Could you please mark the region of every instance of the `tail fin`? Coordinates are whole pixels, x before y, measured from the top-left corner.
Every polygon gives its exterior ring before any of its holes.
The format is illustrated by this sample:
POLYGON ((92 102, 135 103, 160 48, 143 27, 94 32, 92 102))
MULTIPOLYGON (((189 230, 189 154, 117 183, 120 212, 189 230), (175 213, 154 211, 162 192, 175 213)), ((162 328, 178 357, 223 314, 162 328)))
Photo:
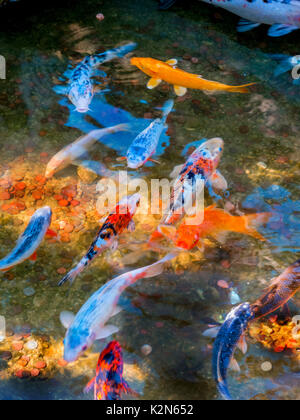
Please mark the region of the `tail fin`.
POLYGON ((160 233, 164 235, 167 238, 174 242, 176 239, 177 234, 177 230, 175 226, 171 225, 160 225, 158 229, 160 233))
POLYGON ((131 52, 137 47, 137 43, 132 42, 127 44, 126 44, 119 47, 114 50, 116 54, 118 57, 122 57, 127 54, 131 52))
POLYGON ((244 216, 246 223, 246 231, 245 233, 253 237, 262 241, 266 241, 266 239, 256 230, 254 226, 258 226, 264 224, 268 222, 272 216, 272 213, 266 213, 268 212, 264 213, 260 213, 248 215, 244 216))
POLYGON ((166 102, 165 103, 163 107, 163 116, 162 118, 165 123, 166 121, 168 116, 172 110, 174 105, 174 100, 169 100, 166 102))
POLYGON ((157 276, 161 274, 162 274, 164 268, 164 264, 169 261, 175 258, 175 257, 179 254, 175 252, 167 254, 164 258, 153 264, 147 267, 144 267, 141 271, 144 279, 145 278, 149 278, 157 276))
POLYGON ((287 55, 279 54, 270 54, 270 58, 274 59, 275 60, 279 63, 274 72, 274 77, 277 77, 291 70, 296 65, 297 65, 296 59, 287 55), (292 62, 294 61, 295 63, 292 62))
POLYGON ((255 85, 257 84, 255 83, 250 83, 248 84, 247 84, 239 86, 230 86, 226 89, 228 92, 245 93, 249 93, 249 89, 246 88, 255 85))
POLYGON ((81 260, 78 265, 73 269, 65 276, 63 278, 58 284, 59 287, 66 283, 66 282, 70 282, 71 286, 72 285, 77 276, 84 270, 85 266, 85 265, 81 260))
POLYGON ((123 392, 127 394, 131 394, 133 396, 137 398, 140 397, 140 394, 133 390, 125 380, 123 378, 122 383, 122 388, 123 392))
POLYGON ((221 395, 224 400, 231 401, 232 399, 232 398, 229 392, 228 386, 226 381, 223 381, 218 383, 218 389, 221 395))

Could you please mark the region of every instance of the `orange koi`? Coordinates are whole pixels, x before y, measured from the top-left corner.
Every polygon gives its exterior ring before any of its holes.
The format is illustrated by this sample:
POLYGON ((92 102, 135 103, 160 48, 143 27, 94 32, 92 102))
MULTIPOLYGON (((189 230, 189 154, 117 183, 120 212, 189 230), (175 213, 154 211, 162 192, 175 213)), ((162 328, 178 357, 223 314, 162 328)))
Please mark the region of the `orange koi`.
POLYGON ((160 226, 159 231, 166 237, 172 240, 177 247, 189 250, 193 249, 199 242, 202 238, 211 237, 217 239, 225 232, 234 232, 249 235, 260 240, 265 241, 265 239, 252 225, 254 222, 259 224, 266 223, 271 216, 271 213, 262 213, 239 216, 234 216, 221 209, 215 207, 215 204, 206 208, 204 212, 204 219, 202 223, 203 215, 198 215, 200 222, 201 223, 192 225, 185 220, 183 222, 177 230, 175 226, 160 226))
POLYGON ((251 83, 239 86, 231 86, 221 83, 204 79, 202 76, 189 73, 176 68, 177 60, 173 59, 164 62, 151 58, 136 57, 131 59, 131 64, 137 67, 146 74, 151 77, 147 85, 148 89, 153 89, 159 85, 163 81, 173 85, 176 95, 181 96, 185 95, 188 89, 196 89, 206 91, 222 91, 243 93, 247 93, 250 91, 246 88, 256 83, 251 83))

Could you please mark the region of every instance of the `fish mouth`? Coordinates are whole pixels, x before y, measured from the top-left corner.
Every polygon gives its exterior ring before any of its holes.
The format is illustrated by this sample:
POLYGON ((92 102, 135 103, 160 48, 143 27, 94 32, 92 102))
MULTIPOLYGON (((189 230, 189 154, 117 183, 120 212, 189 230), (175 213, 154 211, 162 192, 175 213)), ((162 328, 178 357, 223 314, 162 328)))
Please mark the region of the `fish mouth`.
POLYGON ((81 113, 85 113, 88 112, 89 108, 85 108, 81 107, 83 108, 76 108, 77 112, 81 113))

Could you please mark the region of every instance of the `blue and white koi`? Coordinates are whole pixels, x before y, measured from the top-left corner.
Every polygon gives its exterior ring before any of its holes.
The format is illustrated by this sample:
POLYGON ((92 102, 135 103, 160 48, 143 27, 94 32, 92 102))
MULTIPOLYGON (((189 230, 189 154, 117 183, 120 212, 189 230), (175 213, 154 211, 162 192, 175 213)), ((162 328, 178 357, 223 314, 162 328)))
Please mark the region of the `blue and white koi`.
POLYGON ((169 100, 164 104, 163 109, 163 117, 160 119, 156 119, 142 132, 137 136, 129 148, 126 156, 128 168, 137 169, 141 167, 155 154, 159 141, 161 135, 163 131, 167 128, 166 123, 167 118, 173 108, 174 104, 174 100, 169 100))
POLYGON ((99 140, 106 135, 115 133, 121 131, 128 131, 128 124, 120 124, 115 126, 92 131, 88 134, 78 139, 74 142, 65 147, 52 157, 47 165, 45 175, 46 178, 50 178, 57 172, 65 168, 71 164, 71 163, 76 164, 76 161, 87 154, 88 150, 99 140))
POLYGON ((129 43, 127 44, 100 54, 85 57, 76 67, 75 69, 71 71, 69 79, 70 79, 68 87, 59 86, 54 89, 57 93, 63 93, 67 95, 76 108, 77 111, 81 113, 86 113, 89 109, 91 103, 95 92, 92 78, 95 74, 95 69, 100 65, 111 60, 122 57, 135 49, 137 45, 134 43, 129 43))
POLYGON ((139 194, 135 194, 131 196, 123 198, 118 204, 113 212, 106 217, 95 239, 91 245, 87 253, 80 261, 75 268, 70 271, 59 283, 59 287, 68 281, 72 284, 77 276, 99 255, 108 249, 116 250, 118 246, 118 239, 125 229, 127 229, 132 232, 135 228, 135 225, 132 219, 135 214, 140 203, 141 198, 139 194))
POLYGON ((48 230, 51 223, 52 213, 50 207, 44 207, 37 210, 33 215, 30 220, 30 221, 25 230, 19 238, 15 247, 7 256, 0 260, 0 271, 6 271, 28 259, 35 259, 35 254, 37 249, 46 235, 48 230))
POLYGON ((231 400, 232 398, 228 389, 227 378, 227 371, 230 365, 235 370, 239 370, 239 366, 233 357, 236 348, 238 345, 245 354, 247 351, 247 345, 245 339, 245 334, 249 323, 254 317, 250 303, 243 303, 231 311, 227 316, 219 331, 214 344, 213 353, 213 375, 220 393, 225 400, 231 400))
MULTIPOLYGON (((263 24, 272 25, 268 32, 268 35, 272 37, 279 37, 290 33, 293 31, 300 29, 300 0, 203 0, 204 2, 229 11, 241 17, 242 19, 237 27, 238 32, 245 32, 253 29, 263 24)), ((170 7, 174 4, 176 0, 160 0, 162 10, 170 7)))
POLYGON ((176 254, 168 254, 165 258, 153 264, 121 275, 105 284, 89 298, 76 315, 73 320, 70 316, 65 318, 64 326, 68 328, 64 342, 64 360, 68 362, 75 362, 85 351, 91 347, 95 340, 103 339, 119 331, 117 326, 107 324, 110 318, 118 314, 122 309, 117 306, 120 296, 125 289, 141 279, 158 276, 163 272, 164 264, 174 258, 176 254))

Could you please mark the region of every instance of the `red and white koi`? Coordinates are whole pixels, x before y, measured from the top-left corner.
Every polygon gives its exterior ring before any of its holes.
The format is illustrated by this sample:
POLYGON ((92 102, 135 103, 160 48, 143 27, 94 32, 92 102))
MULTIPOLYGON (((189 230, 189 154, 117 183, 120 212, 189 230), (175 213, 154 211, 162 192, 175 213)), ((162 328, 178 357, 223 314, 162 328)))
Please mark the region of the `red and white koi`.
POLYGON ((84 390, 85 394, 92 390, 94 391, 94 400, 120 400, 123 393, 138 396, 136 392, 132 390, 123 377, 123 360, 122 349, 120 345, 117 341, 111 341, 100 354, 96 370, 96 375, 87 385, 84 390))
POLYGON ((140 203, 141 198, 139 194, 135 194, 131 196, 123 198, 116 207, 115 211, 110 214, 104 221, 95 239, 91 245, 86 255, 81 260, 74 269, 73 269, 59 282, 59 286, 63 285, 64 283, 68 281, 72 284, 77 276, 99 255, 108 249, 116 250, 118 246, 118 237, 127 229, 131 232, 135 230, 135 225, 132 219, 135 214, 140 203))

